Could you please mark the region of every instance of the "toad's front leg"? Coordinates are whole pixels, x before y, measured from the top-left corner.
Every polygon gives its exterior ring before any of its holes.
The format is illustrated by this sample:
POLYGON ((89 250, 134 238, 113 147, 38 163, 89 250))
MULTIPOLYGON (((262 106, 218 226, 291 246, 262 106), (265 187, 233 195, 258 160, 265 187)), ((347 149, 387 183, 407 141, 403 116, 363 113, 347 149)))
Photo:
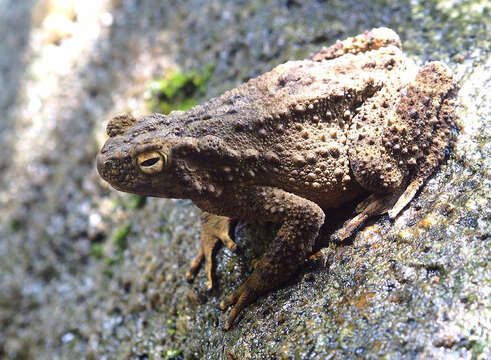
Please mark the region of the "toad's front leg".
POLYGON ((231 223, 231 219, 227 217, 215 215, 204 211, 202 211, 200 216, 201 224, 201 237, 199 253, 191 263, 186 275, 188 282, 193 280, 201 265, 204 261, 207 275, 207 286, 210 291, 213 287, 213 278, 212 274, 213 264, 213 254, 214 250, 220 241, 232 251, 236 250, 236 245, 230 237, 229 235, 231 223))
POLYGON ((324 221, 324 214, 320 207, 311 201, 277 188, 258 186, 252 186, 235 193, 227 203, 236 205, 231 207, 225 206, 222 210, 224 215, 250 220, 257 220, 281 223, 281 227, 269 248, 259 261, 250 277, 243 283, 237 291, 229 296, 222 302, 221 307, 224 311, 228 306, 233 306, 224 328, 228 330, 241 310, 254 301, 261 295, 278 287, 293 275, 300 265, 311 252, 314 241, 324 221))

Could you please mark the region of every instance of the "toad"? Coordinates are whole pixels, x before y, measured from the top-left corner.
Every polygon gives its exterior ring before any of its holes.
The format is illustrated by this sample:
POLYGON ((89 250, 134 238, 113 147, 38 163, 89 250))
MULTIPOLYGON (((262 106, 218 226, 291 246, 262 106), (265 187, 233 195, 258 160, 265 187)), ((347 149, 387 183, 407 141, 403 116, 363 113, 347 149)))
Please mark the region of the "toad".
POLYGON ((260 296, 277 288, 294 274, 311 252, 327 212, 367 192, 371 195, 358 207, 359 213, 345 224, 338 234, 340 240, 346 239, 370 217, 387 213, 393 220, 411 200, 427 178, 440 164, 451 141, 457 86, 450 69, 441 62, 430 62, 420 68, 403 54, 399 37, 391 29, 379 28, 337 43, 304 60, 288 62, 188 111, 174 111, 167 115, 154 114, 137 119, 127 115, 116 116, 107 125, 108 139, 97 157, 98 174, 117 190, 148 196, 189 199, 201 209, 201 245, 198 255, 191 263, 187 276, 191 280, 204 262, 207 274, 208 288, 212 288, 213 250, 219 241, 232 250, 237 246, 228 234, 232 218, 279 223, 279 231, 247 280, 221 303, 221 309, 232 307, 224 328, 229 329, 240 312, 260 296))

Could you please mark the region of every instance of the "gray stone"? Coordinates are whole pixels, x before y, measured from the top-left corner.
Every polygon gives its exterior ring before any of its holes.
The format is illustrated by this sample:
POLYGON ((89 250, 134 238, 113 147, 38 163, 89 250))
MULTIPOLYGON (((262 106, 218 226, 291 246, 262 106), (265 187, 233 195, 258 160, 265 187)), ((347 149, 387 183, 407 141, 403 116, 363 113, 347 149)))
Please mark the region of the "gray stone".
MULTIPOLYGON (((0 155, 0 359, 217 359, 434 358, 489 359, 490 300, 490 241, 491 153, 489 4, 485 1, 260 1, 144 1, 114 1, 112 26, 101 26, 98 39, 68 38, 57 44, 42 44, 41 28, 24 26, 31 13, 27 2, 0 1, 0 29, 8 28, 8 41, 0 44, 0 75, 7 85, 0 98, 0 155), (335 41, 377 26, 389 26, 401 36, 405 52, 422 62, 441 59, 452 68, 461 84, 457 142, 443 166, 430 179, 417 197, 393 223, 383 216, 371 222, 347 244, 334 244, 326 236, 317 242, 325 257, 320 261, 310 260, 290 282, 245 309, 230 332, 223 332, 225 317, 217 304, 249 275, 254 258, 260 255, 276 230, 268 224, 237 224, 236 239, 243 251, 236 254, 220 248, 216 273, 218 288, 207 294, 205 276, 201 273, 192 285, 185 282, 185 270, 198 249, 197 211, 188 201, 148 199, 142 208, 136 198, 108 189, 98 177, 94 167, 95 156, 103 135, 103 122, 116 113, 145 110, 144 95, 147 82, 172 67, 190 68, 213 62, 215 69, 206 94, 212 97, 287 60, 301 58, 335 41)), ((348 206, 330 216, 330 228, 336 230, 354 209, 348 206)))

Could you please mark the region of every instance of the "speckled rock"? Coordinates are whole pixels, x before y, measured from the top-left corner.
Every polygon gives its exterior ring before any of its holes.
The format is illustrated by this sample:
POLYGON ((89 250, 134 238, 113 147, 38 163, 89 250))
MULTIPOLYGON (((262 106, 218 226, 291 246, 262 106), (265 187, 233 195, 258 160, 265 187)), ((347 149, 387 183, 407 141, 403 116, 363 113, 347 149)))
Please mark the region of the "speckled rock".
POLYGON ((484 1, 401 1, 397 2, 317 1, 135 1, 98 1, 97 11, 84 12, 84 26, 56 44, 45 44, 43 29, 26 26, 31 15, 29 2, 0 1, 0 29, 6 29, 8 41, 0 43, 0 78, 7 88, 0 96, 0 136, 2 140, 0 168, 0 358, 13 359, 227 359, 420 358, 489 358, 489 331, 491 327, 489 250, 490 230, 491 166, 489 86, 490 74, 489 4, 484 1), (201 273, 192 285, 185 282, 185 271, 198 246, 198 213, 187 201, 136 198, 111 191, 96 177, 94 157, 103 139, 104 120, 124 111, 139 115, 147 112, 143 97, 148 81, 173 67, 198 67, 211 62, 216 66, 206 95, 212 97, 287 60, 305 58, 326 44, 380 25, 392 28, 402 37, 405 52, 418 61, 441 60, 450 65, 460 83, 457 140, 441 169, 430 179, 415 200, 394 222, 383 216, 371 222, 348 243, 338 244, 329 240, 329 234, 339 228, 354 210, 349 205, 332 215, 326 234, 315 244, 325 255, 309 261, 286 286, 264 297, 241 314, 239 326, 223 333, 224 315, 219 309, 220 299, 245 279, 276 230, 267 224, 237 224, 235 239, 242 251, 236 254, 221 248, 216 273, 217 290, 206 293, 206 276, 201 273))

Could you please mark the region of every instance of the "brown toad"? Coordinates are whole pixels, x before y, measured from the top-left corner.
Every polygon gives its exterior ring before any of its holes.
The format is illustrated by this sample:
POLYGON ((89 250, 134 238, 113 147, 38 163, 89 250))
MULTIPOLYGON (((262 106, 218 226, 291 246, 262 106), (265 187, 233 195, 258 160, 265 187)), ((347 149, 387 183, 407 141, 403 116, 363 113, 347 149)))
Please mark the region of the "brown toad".
POLYGON ((222 303, 222 309, 234 305, 224 327, 229 328, 240 311, 262 294, 276 288, 291 276, 309 254, 325 217, 323 209, 335 208, 368 190, 371 194, 362 204, 359 214, 345 224, 339 233, 341 239, 348 238, 368 217, 388 212, 392 219, 409 203, 425 180, 438 166, 451 139, 457 87, 449 67, 439 62, 430 62, 420 69, 402 53, 399 37, 390 29, 380 28, 345 40, 323 50, 308 60, 290 61, 222 95, 186 112, 176 111, 166 115, 154 114, 137 120, 129 116, 114 117, 107 126, 108 139, 97 158, 97 167, 100 175, 118 190, 149 196, 190 199, 203 211, 201 248, 187 275, 191 280, 204 260, 208 278, 208 287, 212 287, 212 250, 220 240, 231 250, 236 246, 228 234, 231 218, 281 223, 278 233, 246 282, 222 303))

